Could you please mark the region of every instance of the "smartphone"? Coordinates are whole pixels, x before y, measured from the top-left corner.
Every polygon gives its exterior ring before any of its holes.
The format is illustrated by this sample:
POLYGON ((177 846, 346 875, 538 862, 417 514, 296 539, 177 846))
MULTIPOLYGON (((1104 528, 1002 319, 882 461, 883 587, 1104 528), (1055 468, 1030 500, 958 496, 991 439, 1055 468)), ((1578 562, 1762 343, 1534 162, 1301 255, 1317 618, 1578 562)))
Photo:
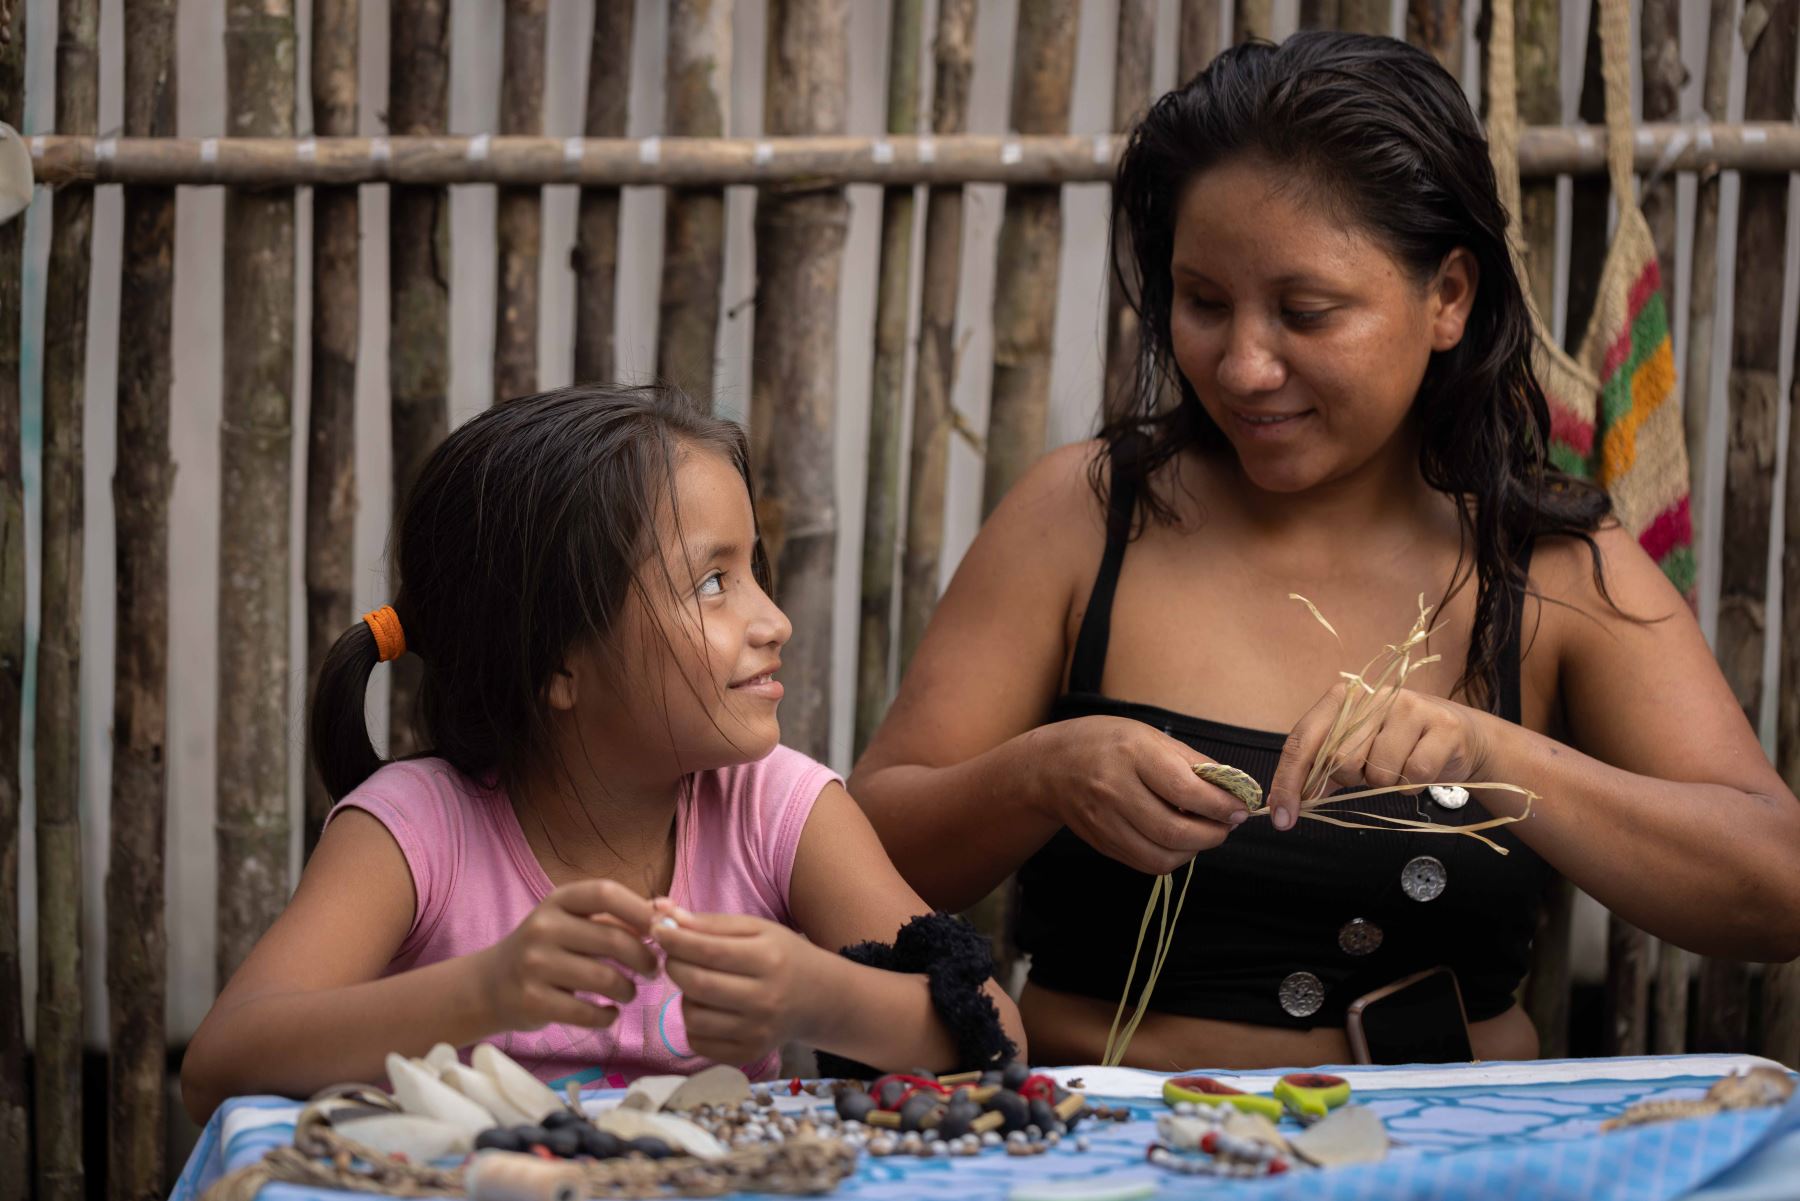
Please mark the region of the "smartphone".
POLYGON ((1351 1001, 1346 1013, 1346 1032, 1355 1063, 1388 1064, 1471 1062, 1474 1058, 1469 1036, 1467 1019, 1454 971, 1441 966, 1419 972, 1351 1001))

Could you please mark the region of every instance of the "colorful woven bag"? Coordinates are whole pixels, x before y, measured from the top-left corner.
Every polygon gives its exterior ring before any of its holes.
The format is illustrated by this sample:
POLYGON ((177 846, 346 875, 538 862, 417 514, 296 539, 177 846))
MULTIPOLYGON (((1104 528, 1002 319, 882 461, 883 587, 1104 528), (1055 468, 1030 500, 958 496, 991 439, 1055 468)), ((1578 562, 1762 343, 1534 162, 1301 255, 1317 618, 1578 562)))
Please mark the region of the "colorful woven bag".
MULTIPOLYGON (((1608 174, 1619 209, 1617 228, 1604 263, 1594 311, 1573 359, 1561 350, 1533 308, 1538 347, 1535 365, 1551 411, 1550 459, 1558 468, 1601 484, 1611 496, 1616 516, 1692 603, 1696 570, 1689 503, 1689 473, 1668 314, 1653 235, 1637 203, 1632 170, 1633 133, 1630 112, 1630 41, 1628 0, 1599 0, 1608 174)), ((1514 264, 1523 285, 1526 272, 1519 244, 1518 122, 1513 0, 1495 0, 1490 34, 1489 141, 1501 196, 1509 215, 1514 264)))

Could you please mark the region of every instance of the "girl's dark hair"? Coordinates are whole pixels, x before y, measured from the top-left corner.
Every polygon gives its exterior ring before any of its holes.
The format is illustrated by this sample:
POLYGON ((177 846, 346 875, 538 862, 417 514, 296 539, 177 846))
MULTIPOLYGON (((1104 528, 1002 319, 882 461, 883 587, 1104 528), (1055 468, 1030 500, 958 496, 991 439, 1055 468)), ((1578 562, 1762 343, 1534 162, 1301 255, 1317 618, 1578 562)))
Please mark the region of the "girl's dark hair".
MULTIPOLYGON (((639 575, 648 561, 658 562, 656 516, 660 503, 673 504, 675 463, 685 446, 723 454, 751 488, 746 440, 740 426, 708 415, 676 388, 576 386, 508 402, 483 412, 452 432, 426 461, 396 526, 394 552, 401 588, 394 602, 408 650, 423 661, 418 717, 424 745, 468 776, 511 784, 548 745, 542 692, 571 649, 587 642, 615 654, 607 641, 632 590, 648 596, 639 575)), ((379 656, 371 630, 360 621, 338 638, 321 667, 310 717, 316 765, 333 799, 344 797, 380 767, 365 721, 365 687, 379 656)), ((767 586, 767 564, 759 544, 753 561, 757 578, 767 586)))
POLYGON ((1592 536, 1611 513, 1605 493, 1556 469, 1546 461, 1550 411, 1532 365, 1533 326, 1506 244, 1507 216, 1498 197, 1485 137, 1459 85, 1429 54, 1389 38, 1327 32, 1297 33, 1278 46, 1254 42, 1226 50, 1192 81, 1158 99, 1132 133, 1120 163, 1113 192, 1113 272, 1140 324, 1139 360, 1132 389, 1107 399, 1101 432, 1110 454, 1095 461, 1091 480, 1104 503, 1107 467, 1137 489, 1139 522, 1174 520, 1174 509, 1147 484, 1150 476, 1188 446, 1228 452, 1229 444, 1174 363, 1171 350, 1172 256, 1177 214, 1188 183, 1212 167, 1245 157, 1275 164, 1332 213, 1375 237, 1422 282, 1431 279, 1452 251, 1464 247, 1479 264, 1478 289, 1463 338, 1455 348, 1432 355, 1415 403, 1422 475, 1430 486, 1455 498, 1478 589, 1468 660, 1457 687, 1477 705, 1497 703, 1500 665, 1526 574, 1523 564, 1533 538, 1562 534, 1584 540, 1599 572, 1599 553, 1592 536))

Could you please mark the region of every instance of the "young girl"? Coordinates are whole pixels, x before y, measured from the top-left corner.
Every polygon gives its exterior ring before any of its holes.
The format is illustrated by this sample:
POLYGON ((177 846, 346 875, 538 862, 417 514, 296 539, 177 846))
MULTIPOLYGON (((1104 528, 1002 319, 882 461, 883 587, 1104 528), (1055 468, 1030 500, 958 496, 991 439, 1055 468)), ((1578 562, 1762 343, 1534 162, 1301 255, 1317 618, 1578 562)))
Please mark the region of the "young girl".
POLYGON ((382 1078, 384 1055, 490 1040, 545 1080, 576 1073, 613 1081, 728 1062, 767 1079, 788 1039, 882 1068, 950 1067, 1000 1054, 1006 1037, 1023 1047, 1015 1006, 981 968, 946 975, 936 968, 969 959, 965 936, 934 918, 908 927, 913 975, 869 967, 834 952, 851 944, 888 939, 927 907, 899 877, 861 812, 829 769, 779 745, 780 654, 792 628, 767 594, 742 432, 666 388, 585 388, 521 399, 485 412, 455 431, 427 462, 397 529, 401 595, 338 638, 317 681, 312 717, 318 769, 337 803, 291 903, 231 979, 193 1039, 183 1065, 184 1101, 198 1120, 234 1093, 308 1094, 337 1080, 382 1078), (367 737, 364 691, 373 667, 408 650, 422 659, 423 757, 382 764, 367 737))

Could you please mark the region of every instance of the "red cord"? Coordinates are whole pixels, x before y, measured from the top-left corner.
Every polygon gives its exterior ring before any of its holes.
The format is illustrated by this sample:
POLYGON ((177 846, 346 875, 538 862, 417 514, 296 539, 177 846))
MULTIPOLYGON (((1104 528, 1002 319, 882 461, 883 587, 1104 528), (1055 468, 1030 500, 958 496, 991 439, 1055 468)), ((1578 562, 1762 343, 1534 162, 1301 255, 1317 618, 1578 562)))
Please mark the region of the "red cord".
POLYGON ((1052 1077, 1042 1074, 1033 1074, 1016 1091, 1027 1100, 1041 1099, 1047 1104, 1054 1104, 1056 1086, 1052 1077))
POLYGON ((953 1090, 930 1078, 900 1073, 895 1073, 882 1076, 870 1084, 869 1089, 870 1096, 878 1097, 887 1083, 897 1081, 908 1085, 892 1106, 882 1107, 892 1111, 898 1111, 913 1096, 922 1092, 930 1092, 940 1096, 949 1096, 953 1090))

